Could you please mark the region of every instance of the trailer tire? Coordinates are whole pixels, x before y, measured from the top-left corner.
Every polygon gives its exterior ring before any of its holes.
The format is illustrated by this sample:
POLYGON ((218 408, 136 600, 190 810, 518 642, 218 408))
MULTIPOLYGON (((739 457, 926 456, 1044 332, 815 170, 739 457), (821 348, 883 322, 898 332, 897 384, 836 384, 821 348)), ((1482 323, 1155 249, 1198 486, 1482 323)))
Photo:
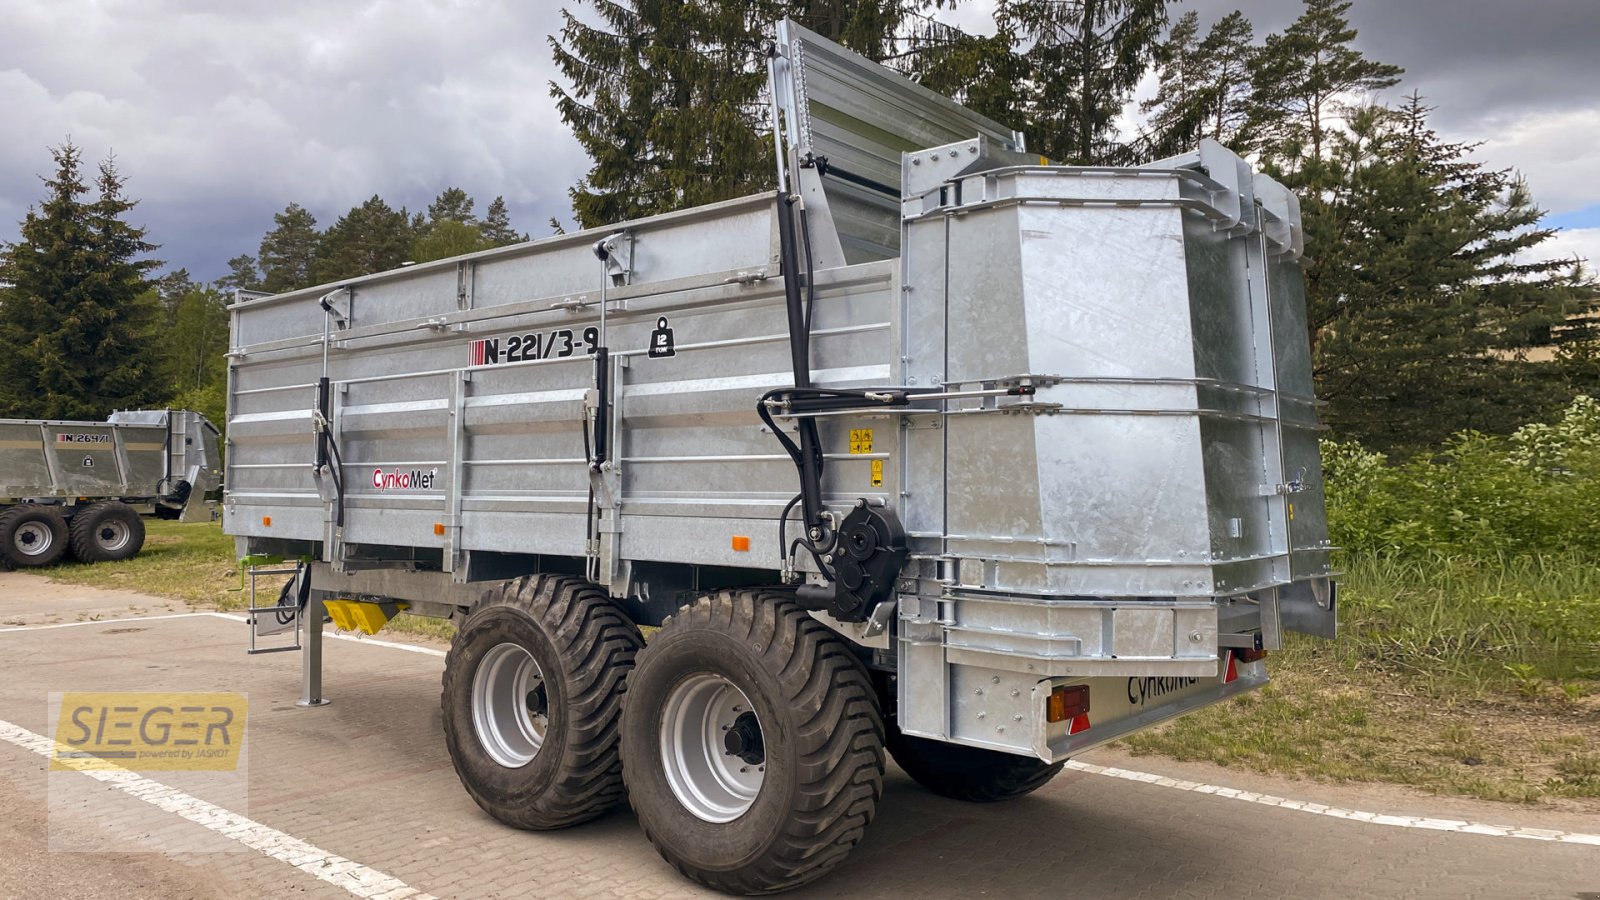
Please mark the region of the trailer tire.
POLYGON ((23 504, 0 511, 0 554, 11 565, 17 568, 36 568, 52 565, 63 558, 68 548, 68 528, 65 518, 56 506, 37 504, 23 504))
POLYGON ((742 894, 774 893, 803 885, 829 872, 860 842, 882 792, 884 731, 878 701, 866 671, 851 647, 797 606, 787 592, 742 590, 704 596, 668 619, 640 656, 624 701, 623 763, 630 801, 645 834, 661 855, 685 877, 718 891, 742 894))
POLYGON ((1046 763, 1040 759, 905 735, 894 727, 889 736, 888 749, 897 764, 920 785, 937 794, 962 801, 986 803, 1015 799, 1039 789, 1061 771, 1066 762, 1046 763))
POLYGON ((145 538, 145 527, 142 519, 134 509, 123 503, 115 501, 107 501, 90 505, 74 515, 70 524, 72 553, 77 560, 87 563, 117 561, 133 558, 141 549, 145 538))
POLYGON ((624 797, 618 746, 622 690, 642 641, 639 630, 599 587, 573 576, 539 575, 510 580, 489 592, 466 615, 447 655, 441 697, 446 744, 459 779, 477 804, 497 820, 519 828, 538 830, 563 828, 596 818, 616 806, 624 797))

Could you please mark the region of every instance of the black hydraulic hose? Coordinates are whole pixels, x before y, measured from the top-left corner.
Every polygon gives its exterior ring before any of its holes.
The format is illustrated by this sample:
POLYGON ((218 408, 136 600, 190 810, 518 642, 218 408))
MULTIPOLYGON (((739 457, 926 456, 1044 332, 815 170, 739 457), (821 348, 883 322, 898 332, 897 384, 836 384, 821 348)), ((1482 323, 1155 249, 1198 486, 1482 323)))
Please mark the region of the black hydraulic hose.
POLYGON ((593 470, 598 471, 601 465, 608 460, 610 403, 608 348, 601 346, 596 348, 594 357, 597 404, 594 426, 594 437, 593 456, 589 464, 593 470))
MULTIPOLYGON (((806 330, 806 314, 800 292, 800 261, 792 213, 793 198, 786 192, 781 191, 776 195, 781 265, 784 276, 784 289, 794 386, 797 390, 811 388, 808 336, 806 330)), ((799 447, 794 449, 793 442, 774 429, 795 459, 800 477, 804 526, 809 530, 822 522, 820 441, 815 423, 807 418, 799 421, 799 447)))
MULTIPOLYGON (((586 544, 594 539, 596 533, 595 528, 595 496, 593 482, 590 478, 586 507, 586 520, 585 524, 586 544)), ((589 423, 585 422, 581 429, 584 445, 584 455, 592 469, 598 466, 594 461, 589 430, 589 423)))

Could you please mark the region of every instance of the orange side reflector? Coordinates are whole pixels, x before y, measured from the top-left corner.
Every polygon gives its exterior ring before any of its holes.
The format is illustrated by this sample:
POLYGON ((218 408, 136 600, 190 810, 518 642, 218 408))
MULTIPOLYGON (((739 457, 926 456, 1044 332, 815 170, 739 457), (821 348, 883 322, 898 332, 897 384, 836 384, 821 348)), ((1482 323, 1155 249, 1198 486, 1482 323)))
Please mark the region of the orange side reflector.
POLYGON ((262 523, 264 527, 270 527, 272 523, 272 520, 270 516, 264 516, 262 519, 262 523))
POLYGON ((1086 714, 1089 710, 1090 693, 1087 684, 1056 687, 1047 698, 1046 707, 1046 722, 1055 723, 1084 717, 1084 728, 1088 728, 1086 714))
POLYGON ((735 535, 731 539, 731 549, 740 552, 747 552, 750 548, 750 540, 749 536, 735 535))
POLYGON ((433 528, 434 535, 442 536, 445 532, 445 526, 441 523, 434 523, 433 528))

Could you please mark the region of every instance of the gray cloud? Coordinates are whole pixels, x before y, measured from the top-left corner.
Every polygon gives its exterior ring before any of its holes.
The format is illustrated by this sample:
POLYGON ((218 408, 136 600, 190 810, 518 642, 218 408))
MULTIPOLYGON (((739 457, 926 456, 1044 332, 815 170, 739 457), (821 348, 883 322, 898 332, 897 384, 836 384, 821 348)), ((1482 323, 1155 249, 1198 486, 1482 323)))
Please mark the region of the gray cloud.
POLYGON ((93 161, 112 148, 140 206, 134 215, 164 247, 158 255, 207 279, 222 273, 225 259, 254 248, 274 213, 293 200, 309 207, 324 224, 374 193, 417 210, 450 184, 464 187, 484 205, 497 194, 505 194, 518 228, 541 234, 548 216, 567 214, 566 189, 587 170, 583 154, 557 117, 546 84, 555 75, 545 38, 558 24, 556 4, 506 4, 477 0, 373 0, 359 5, 297 2, 215 4, 177 0, 118 4, 0 1, 0 107, 9 132, 0 146, 0 236, 11 236, 27 205, 43 194, 35 176, 52 168, 46 149, 70 135, 93 161))
MULTIPOLYGON (((463 186, 483 204, 504 193, 518 228, 542 235, 547 217, 567 215, 566 189, 588 169, 583 154, 556 115, 545 85, 555 75, 545 37, 559 25, 559 3, 474 0, 367 0, 342 3, 296 0, 217 3, 200 0, 0 0, 0 118, 8 129, 0 148, 0 239, 11 237, 27 206, 43 194, 35 175, 51 170, 46 148, 70 134, 93 161, 113 147, 140 205, 134 215, 164 247, 159 256, 206 279, 221 274, 226 258, 254 249, 274 213, 293 200, 309 207, 324 225, 373 193, 417 210, 447 185, 463 186)), ((1600 54, 1600 6, 1593 0, 1539 0, 1521 5, 1469 0, 1358 0, 1352 14, 1370 56, 1408 68, 1404 89, 1417 88, 1436 106, 1435 123, 1452 139, 1487 141, 1481 153, 1492 165, 1522 167, 1542 204, 1559 213, 1600 203, 1600 54)), ((1291 0, 1190 0, 1174 9, 1196 9, 1207 23, 1242 7, 1262 34, 1284 27, 1301 9, 1291 0)), ((973 0, 954 13, 964 23, 983 21, 987 3, 973 0)))

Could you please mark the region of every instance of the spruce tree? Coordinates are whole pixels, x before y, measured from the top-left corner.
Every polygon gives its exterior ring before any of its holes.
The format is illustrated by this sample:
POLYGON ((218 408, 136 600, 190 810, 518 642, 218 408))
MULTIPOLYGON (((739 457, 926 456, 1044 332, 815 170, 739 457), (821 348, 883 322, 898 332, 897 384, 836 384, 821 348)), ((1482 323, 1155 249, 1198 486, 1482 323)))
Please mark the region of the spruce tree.
POLYGON ((997 22, 997 32, 992 35, 970 34, 956 27, 926 16, 917 16, 908 22, 899 39, 901 49, 889 60, 891 64, 922 85, 998 122, 1021 130, 1026 123, 1019 110, 1028 87, 1025 62, 1017 52, 1018 38, 1009 19, 997 22))
POLYGON ((321 236, 316 227, 315 217, 307 210, 296 203, 290 203, 283 212, 274 215, 275 227, 264 235, 259 246, 260 289, 273 293, 285 292, 312 285, 312 267, 317 257, 321 236))
POLYGON ((1501 432, 1546 413, 1568 399, 1554 367, 1526 362, 1526 349, 1549 341, 1549 333, 1575 312, 1586 291, 1582 273, 1573 261, 1535 261, 1532 251, 1555 233, 1539 225, 1542 214, 1514 172, 1488 169, 1470 158, 1472 146, 1445 142, 1428 125, 1429 108, 1415 94, 1399 110, 1370 106, 1351 110, 1347 127, 1329 136, 1326 191, 1301 192, 1310 264, 1306 273, 1308 311, 1319 394, 1329 403, 1324 416, 1340 436, 1358 439, 1378 449, 1406 451, 1432 446, 1462 428, 1501 432))
POLYGON ((1027 49, 1022 53, 1027 88, 1021 110, 1030 148, 1060 162, 1079 164, 1112 164, 1132 161, 1134 153, 1117 139, 1117 119, 1151 64, 1168 20, 1167 0, 1000 0, 996 15, 1005 30, 1018 36, 1027 49))
POLYGON ((20 226, 20 241, 5 245, 0 261, 0 385, 0 417, 99 419, 116 409, 150 406, 166 401, 167 392, 159 376, 159 356, 151 351, 161 315, 160 300, 146 275, 160 263, 143 257, 157 247, 145 240, 146 231, 124 220, 137 203, 125 195, 125 180, 110 157, 100 165, 95 184, 96 198, 88 200, 79 149, 69 142, 51 151, 57 169, 45 182, 48 193, 37 208, 29 210, 20 226))
POLYGON ((596 23, 564 10, 562 32, 550 39, 555 62, 567 86, 550 84, 558 110, 594 164, 582 182, 569 192, 579 226, 591 227, 759 192, 773 186, 774 170, 763 92, 766 81, 765 47, 772 23, 786 16, 871 57, 880 58, 889 51, 896 28, 914 11, 935 4, 921 0, 788 0, 634 0, 590 0, 596 23))

